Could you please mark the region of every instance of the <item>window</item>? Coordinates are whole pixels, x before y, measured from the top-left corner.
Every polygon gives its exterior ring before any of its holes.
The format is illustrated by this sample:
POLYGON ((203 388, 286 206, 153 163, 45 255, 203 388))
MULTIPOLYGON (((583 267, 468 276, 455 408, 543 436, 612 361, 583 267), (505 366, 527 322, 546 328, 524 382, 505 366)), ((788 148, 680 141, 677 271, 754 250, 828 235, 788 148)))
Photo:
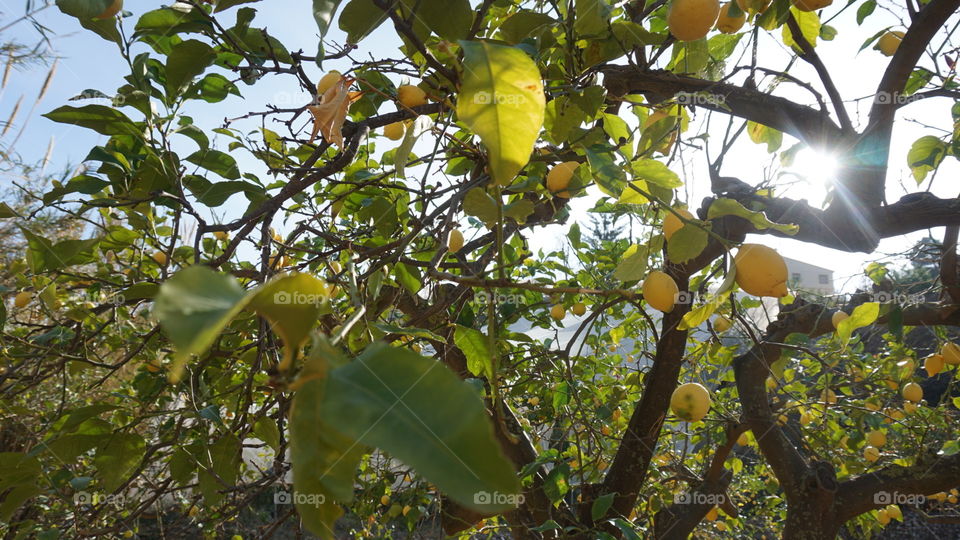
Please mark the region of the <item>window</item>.
POLYGON ((826 274, 820 274, 819 277, 819 283, 822 284, 829 284, 829 276, 826 274))
POLYGON ((791 281, 797 283, 801 282, 801 274, 799 273, 792 273, 791 281))

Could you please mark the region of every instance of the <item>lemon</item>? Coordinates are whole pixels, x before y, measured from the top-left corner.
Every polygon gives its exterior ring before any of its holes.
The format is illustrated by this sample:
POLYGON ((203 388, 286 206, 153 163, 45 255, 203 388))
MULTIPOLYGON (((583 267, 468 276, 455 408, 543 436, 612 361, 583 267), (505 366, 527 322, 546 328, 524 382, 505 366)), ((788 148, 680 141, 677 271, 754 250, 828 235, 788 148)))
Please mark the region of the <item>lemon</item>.
POLYGON ((571 309, 572 313, 577 316, 581 316, 585 314, 586 310, 585 304, 578 302, 573 305, 571 309))
POLYGON ((886 434, 880 430, 871 430, 867 435, 866 439, 869 445, 879 448, 884 446, 886 444, 887 440, 886 434))
POLYGON ((567 190, 574 173, 581 163, 574 161, 567 161, 554 166, 550 170, 547 175, 546 180, 547 189, 557 197, 568 198, 572 195, 567 190))
POLYGON ((31 301, 33 296, 30 292, 26 291, 22 291, 15 296, 14 303, 15 307, 19 308, 23 308, 27 306, 31 301))
POLYGON ((877 43, 875 48, 888 57, 893 56, 899 47, 903 37, 904 37, 904 32, 900 31, 886 31, 880 38, 877 43))
POLYGON ((777 388, 777 383, 775 379, 771 377, 768 376, 765 381, 765 385, 767 389, 772 391, 773 390, 777 388))
POLYGON ((417 86, 409 85, 401 85, 398 89, 397 93, 399 102, 404 106, 410 108, 426 104, 427 102, 427 97, 425 92, 417 86))
POLYGON ((832 404, 837 404, 837 395, 833 391, 829 389, 825 389, 821 394, 820 401, 825 403, 832 404))
POLYGON ((890 504, 885 508, 888 514, 892 519, 896 519, 902 521, 903 519, 903 515, 901 510, 898 506, 894 504, 890 504))
POLYGON ((381 505, 382 505, 386 506, 390 504, 390 498, 388 495, 385 495, 381 496, 380 501, 381 505))
POLYGON ((405 131, 405 125, 401 122, 394 122, 384 127, 383 133, 388 139, 396 141, 402 139, 404 135, 405 131))
POLYGON ((152 255, 152 259, 158 264, 162 266, 166 265, 168 261, 168 258, 165 252, 156 252, 152 255))
POLYGON ((911 414, 915 412, 918 408, 918 404, 911 402, 908 401, 903 404, 903 409, 906 414, 911 414))
POLYGON ((120 12, 123 6, 123 0, 114 0, 102 13, 97 16, 97 18, 102 19, 110 18, 115 16, 120 12))
POLYGON ((960 345, 950 342, 946 342, 941 349, 940 354, 943 358, 945 363, 949 365, 956 365, 960 364, 960 345))
POLYGON ((716 507, 712 507, 707 513, 704 517, 705 520, 710 521, 714 521, 717 519, 718 515, 718 511, 716 507))
POLYGON ((564 306, 561 304, 555 304, 551 309, 550 314, 553 319, 560 321, 564 318, 566 314, 564 306))
POLYGON ((933 377, 942 371, 945 365, 945 357, 940 354, 934 354, 927 357, 924 361, 924 367, 927 372, 929 377, 933 377))
POLYGON ((863 455, 865 459, 869 462, 874 462, 878 460, 880 456, 880 452, 879 449, 873 446, 866 446, 863 450, 863 455))
POLYGON ((718 315, 713 324, 714 330, 721 333, 726 331, 732 327, 732 321, 728 318, 722 315, 718 315))
POLYGON ((663 233, 665 238, 669 241, 672 236, 681 228, 686 224, 673 212, 675 212, 689 220, 696 219, 687 209, 677 208, 672 212, 668 212, 663 221, 663 233))
POLYGON ((885 509, 879 509, 877 515, 877 519, 881 525, 887 525, 891 519, 887 510, 885 509))
POLYGON ((706 388, 698 383, 686 383, 676 388, 672 395, 670 403, 671 409, 677 416, 684 420, 693 422, 698 421, 706 415, 711 405, 709 393, 706 388))
POLYGON ((798 10, 808 12, 819 10, 829 6, 833 3, 833 0, 793 0, 793 4, 798 10))
POLYGON ((903 387, 902 391, 902 395, 907 401, 915 403, 920 402, 923 398, 923 390, 917 383, 910 382, 903 387))
POLYGON ((535 396, 528 399, 528 403, 532 406, 536 406, 539 405, 540 399, 540 398, 535 396))
POLYGON ((407 505, 403 507, 402 511, 402 515, 405 516, 412 510, 411 506, 407 505))
POLYGON ((747 13, 762 13, 767 10, 772 0, 737 0, 737 3, 741 10, 747 13))
POLYGON ((718 18, 720 11, 720 5, 719 0, 673 0, 670 6, 668 14, 668 24, 670 32, 675 38, 681 41, 694 41, 704 38, 713 27, 718 18))
POLYGON ((804 411, 800 416, 799 421, 801 425, 806 425, 810 424, 813 420, 813 416, 810 412, 804 411))
POLYGON ((736 282, 746 293, 757 296, 785 297, 788 293, 786 283, 788 275, 787 267, 782 257, 773 249, 763 245, 755 244, 743 244, 738 251, 734 259, 736 271, 736 282))
POLYGON ((679 290, 675 282, 670 276, 663 272, 659 271, 652 271, 647 277, 642 286, 642 291, 644 298, 649 305, 662 312, 666 313, 671 311, 674 307, 679 290))
POLYGON ((736 17, 730 17, 729 12, 733 2, 728 2, 722 6, 716 25, 716 27, 721 33, 732 34, 737 32, 742 28, 746 21, 746 10, 741 8, 741 14, 736 17))
POLYGON ((831 320, 832 324, 835 329, 838 328, 840 323, 850 317, 848 314, 842 311, 837 311, 832 315, 831 320))
POLYGON ((214 235, 216 239, 221 241, 225 241, 229 240, 229 233, 225 231, 216 231, 215 230, 214 235))
POLYGON ((464 238, 462 233, 458 229, 454 229, 449 232, 447 246, 449 252, 454 253, 458 252, 463 248, 464 244, 464 238))
POLYGON ((331 263, 330 261, 330 267, 331 271, 335 274, 337 274, 341 273, 342 269, 342 267, 340 263, 336 261, 332 261, 331 263))
POLYGON ((317 86, 317 91, 318 95, 323 96, 325 93, 342 79, 342 73, 336 70, 332 70, 319 79, 317 86))
POLYGON ((741 446, 747 446, 749 443, 749 438, 747 432, 743 432, 738 436, 737 440, 737 444, 741 446))

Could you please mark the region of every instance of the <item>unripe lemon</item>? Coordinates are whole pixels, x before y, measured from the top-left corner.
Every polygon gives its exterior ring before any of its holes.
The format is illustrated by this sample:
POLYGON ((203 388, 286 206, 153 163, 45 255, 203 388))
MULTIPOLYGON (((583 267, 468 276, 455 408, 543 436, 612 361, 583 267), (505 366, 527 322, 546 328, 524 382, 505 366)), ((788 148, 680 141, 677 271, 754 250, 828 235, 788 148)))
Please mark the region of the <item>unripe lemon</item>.
POLYGON ((317 84, 317 91, 318 95, 323 96, 325 93, 342 79, 342 73, 336 70, 331 70, 320 79, 317 84))
POLYGON ((837 311, 832 315, 831 320, 832 324, 835 329, 838 328, 840 323, 850 317, 848 314, 842 311, 837 311))
POLYGON ((722 6, 717 22, 716 27, 721 33, 732 34, 737 32, 742 28, 746 21, 746 12, 741 8, 742 13, 737 17, 730 17, 729 12, 732 2, 728 2, 722 6))
POLYGON ((573 305, 571 309, 572 313, 577 316, 581 316, 585 314, 586 310, 585 304, 578 302, 573 305))
POLYGON ((152 259, 158 264, 162 266, 166 265, 168 261, 168 258, 165 252, 156 252, 152 255, 152 259))
POLYGON ((425 92, 417 86, 409 85, 401 85, 398 89, 397 95, 400 103, 404 106, 410 108, 426 104, 427 102, 427 97, 425 92))
MULTIPOLYGON (((887 525, 891 519, 887 510, 885 509, 879 509, 877 515, 877 519, 881 525, 887 525)), ((875 461, 875 459, 871 460, 867 459, 870 461, 875 461)))
POLYGON ((715 331, 722 333, 732 327, 732 321, 728 318, 722 315, 718 315, 713 324, 715 331))
POLYGON ((677 416, 684 420, 694 422, 698 421, 706 415, 711 405, 709 393, 706 388, 698 383, 685 383, 677 388, 673 392, 670 403, 671 409, 677 416))
POLYGON ((744 432, 739 435, 737 440, 737 444, 741 446, 747 446, 749 443, 749 438, 747 432, 744 432))
POLYGON ((716 520, 718 516, 718 512, 717 507, 712 507, 703 518, 707 521, 714 521, 716 520))
POLYGON ((667 19, 670 32, 675 38, 681 41, 694 41, 704 38, 713 27, 720 13, 720 5, 719 0, 673 0, 670 6, 667 19))
POLYGON ((785 297, 788 293, 787 287, 788 269, 783 259, 774 249, 758 244, 743 244, 738 251, 734 259, 736 271, 736 282, 746 293, 757 296, 785 297))
POLYGON ((15 296, 14 303, 15 307, 19 308, 23 308, 27 306, 31 301, 33 296, 30 292, 26 291, 22 291, 15 296))
POLYGON ((647 277, 642 286, 642 291, 644 298, 650 306, 664 313, 670 312, 674 307, 679 290, 673 278, 661 271, 652 271, 647 277))
POLYGON ((793 0, 793 4, 798 10, 808 12, 819 10, 829 6, 833 3, 833 0, 793 0))
POLYGON ((771 3, 771 0, 737 0, 737 3, 741 10, 747 13, 751 12, 756 13, 762 13, 766 11, 771 3))
POLYGON ((394 122, 384 127, 383 132, 386 137, 391 140, 399 140, 403 138, 405 131, 405 125, 401 122, 394 122))
MULTIPOLYGON (((665 238, 669 241, 673 234, 685 225, 684 221, 683 221, 672 212, 667 212, 667 214, 664 218, 663 223, 663 233, 665 238)), ((694 215, 687 210, 680 208, 676 208, 675 211, 686 219, 690 220, 695 219, 694 215)))
POLYGON ((833 391, 829 389, 825 389, 821 394, 820 401, 825 403, 832 404, 837 404, 837 395, 833 391))
POLYGON ((885 508, 890 518, 895 519, 902 521, 903 517, 902 512, 898 505, 890 504, 885 508))
POLYGON ((560 322, 566 315, 564 306, 560 304, 555 304, 551 309, 550 314, 552 318, 560 322))
POLYGON ((901 43, 905 33, 901 31, 886 31, 878 41, 876 47, 882 54, 889 57, 894 55, 901 43))
POLYGON ((813 416, 810 412, 804 411, 801 415, 799 419, 799 423, 802 425, 806 425, 810 424, 813 420, 813 416))
POLYGON ((221 241, 225 241, 229 240, 229 233, 225 231, 215 231, 214 234, 215 238, 221 241))
POLYGON ((575 171, 579 167, 580 163, 575 161, 567 161, 554 166, 549 171, 546 178, 546 183, 548 191, 557 196, 563 198, 569 198, 571 195, 567 189, 575 171))
POLYGON ((940 354, 943 358, 945 363, 951 365, 956 365, 960 364, 960 345, 950 342, 946 342, 941 349, 940 354))
POLYGON ((867 435, 866 439, 869 445, 879 448, 885 445, 887 441, 886 435, 883 431, 877 430, 871 430, 867 435))
POLYGON ((923 398, 923 390, 917 383, 910 382, 903 387, 902 391, 902 395, 907 401, 916 403, 921 401, 923 398))
POLYGON ((129 530, 125 530, 127 531, 124 531, 123 536, 125 538, 132 538, 134 534, 133 533, 133 532, 129 530))
POLYGON ((123 0, 114 0, 102 13, 97 16, 97 18, 102 19, 110 18, 115 16, 120 12, 123 6, 123 0))
POLYGON ((383 495, 380 499, 380 503, 385 506, 389 505, 390 503, 390 497, 387 495, 383 495))
POLYGON ((914 413, 918 409, 918 405, 916 403, 910 402, 908 401, 903 404, 903 409, 906 414, 910 414, 914 413))
POLYGON ((449 253, 455 253, 459 251, 463 248, 464 244, 464 238, 462 233, 458 229, 454 229, 449 233, 447 245, 449 253))
POLYGON ((933 377, 942 371, 945 365, 945 357, 940 354, 934 354, 927 357, 924 361, 924 367, 927 372, 929 377, 933 377))
POLYGON ((865 459, 869 462, 874 462, 878 460, 880 456, 880 452, 879 449, 873 446, 866 446, 863 450, 863 455, 865 459))

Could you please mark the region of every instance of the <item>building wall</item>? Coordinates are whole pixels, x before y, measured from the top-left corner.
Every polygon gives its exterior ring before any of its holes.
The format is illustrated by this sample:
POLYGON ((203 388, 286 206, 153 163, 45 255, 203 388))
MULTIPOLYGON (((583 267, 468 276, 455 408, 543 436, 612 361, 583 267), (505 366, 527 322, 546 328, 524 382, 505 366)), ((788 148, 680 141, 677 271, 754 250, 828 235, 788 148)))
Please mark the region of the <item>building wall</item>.
POLYGON ((788 283, 790 287, 807 291, 822 295, 831 295, 835 293, 833 282, 833 271, 807 263, 787 258, 785 258, 789 274, 788 283))

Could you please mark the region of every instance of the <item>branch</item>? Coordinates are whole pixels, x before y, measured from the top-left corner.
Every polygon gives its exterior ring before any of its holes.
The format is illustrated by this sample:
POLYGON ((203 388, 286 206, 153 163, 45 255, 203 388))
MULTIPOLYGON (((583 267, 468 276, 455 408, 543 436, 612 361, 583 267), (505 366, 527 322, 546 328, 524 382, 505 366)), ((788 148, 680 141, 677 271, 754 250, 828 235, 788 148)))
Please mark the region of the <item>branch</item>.
POLYGON ((960 303, 960 272, 957 262, 957 253, 958 233, 960 233, 960 226, 953 225, 946 228, 943 243, 943 252, 940 265, 940 278, 949 299, 956 303, 960 303))
POLYGON ((800 27, 792 13, 788 15, 787 24, 794 40, 800 47, 803 53, 800 57, 813 66, 817 72, 840 121, 841 127, 844 131, 853 132, 853 127, 838 90, 825 66, 813 47, 804 36, 800 27))
POLYGON ((845 132, 832 121, 828 114, 783 98, 741 86, 673 74, 665 71, 647 71, 631 66, 610 66, 603 69, 604 85, 613 96, 623 96, 631 93, 648 95, 658 101, 669 99, 681 92, 697 93, 704 92, 716 96, 716 104, 707 103, 700 106, 707 109, 739 117, 769 126, 794 136, 810 146, 832 148, 844 146, 845 132))

